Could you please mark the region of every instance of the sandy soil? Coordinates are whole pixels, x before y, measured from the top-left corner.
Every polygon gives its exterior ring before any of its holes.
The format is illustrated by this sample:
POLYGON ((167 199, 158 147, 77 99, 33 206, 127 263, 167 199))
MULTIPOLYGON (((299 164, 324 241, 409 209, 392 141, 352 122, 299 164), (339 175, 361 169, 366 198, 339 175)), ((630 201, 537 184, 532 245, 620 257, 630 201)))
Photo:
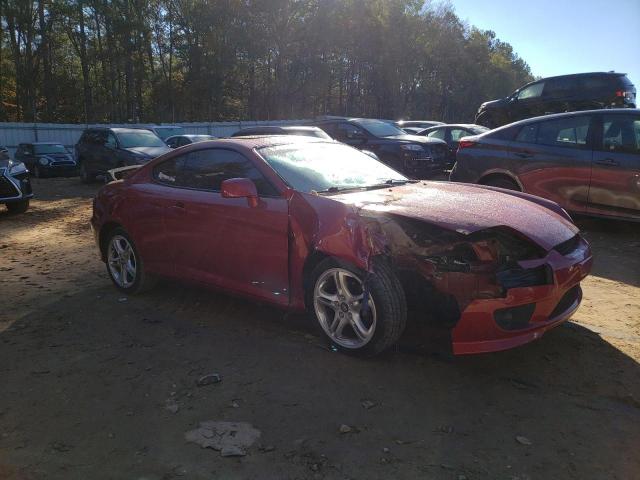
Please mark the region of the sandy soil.
POLYGON ((77 179, 46 179, 33 182, 37 198, 25 215, 13 216, 0 212, 0 478, 14 479, 213 479, 462 479, 640 478, 640 225, 588 219, 578 220, 596 254, 593 274, 584 283, 585 299, 573 320, 548 333, 540 341, 512 351, 444 361, 411 347, 416 339, 404 339, 398 349, 373 360, 359 360, 329 351, 308 318, 191 287, 166 282, 145 296, 125 298, 114 290, 98 257, 88 225, 92 197, 98 186, 82 186, 77 179), (186 442, 184 434, 205 420, 247 422, 262 434, 244 457, 222 457, 219 452, 186 442), (197 387, 198 377, 214 372, 221 374, 223 382, 197 387), (341 424, 350 426, 350 432, 340 433, 341 424))

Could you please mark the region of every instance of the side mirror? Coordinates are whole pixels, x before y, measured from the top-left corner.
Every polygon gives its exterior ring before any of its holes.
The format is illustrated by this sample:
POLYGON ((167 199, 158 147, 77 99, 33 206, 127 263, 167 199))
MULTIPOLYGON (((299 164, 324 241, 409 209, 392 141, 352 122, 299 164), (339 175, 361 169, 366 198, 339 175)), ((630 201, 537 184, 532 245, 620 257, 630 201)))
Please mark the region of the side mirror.
POLYGON ((223 198, 247 198, 250 207, 254 208, 258 206, 258 196, 256 186, 250 179, 244 178, 232 178, 222 182, 221 187, 221 193, 223 198))

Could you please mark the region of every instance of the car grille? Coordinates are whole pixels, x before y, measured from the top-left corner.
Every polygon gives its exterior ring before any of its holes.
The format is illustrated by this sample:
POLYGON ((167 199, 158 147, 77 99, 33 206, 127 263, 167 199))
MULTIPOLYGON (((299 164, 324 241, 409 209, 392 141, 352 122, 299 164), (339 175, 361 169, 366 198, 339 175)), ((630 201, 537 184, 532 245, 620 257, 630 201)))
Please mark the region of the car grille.
POLYGON ((0 170, 0 198, 11 198, 16 197, 20 195, 20 193, 13 183, 5 176, 5 170, 0 170))
POLYGON ((70 160, 58 160, 60 161, 55 161, 51 162, 51 165, 54 166, 74 166, 75 164, 75 162, 70 160))
POLYGON ((559 244, 554 247, 557 252, 564 256, 568 255, 577 249, 580 243, 580 235, 575 235, 575 236, 566 241, 559 244))

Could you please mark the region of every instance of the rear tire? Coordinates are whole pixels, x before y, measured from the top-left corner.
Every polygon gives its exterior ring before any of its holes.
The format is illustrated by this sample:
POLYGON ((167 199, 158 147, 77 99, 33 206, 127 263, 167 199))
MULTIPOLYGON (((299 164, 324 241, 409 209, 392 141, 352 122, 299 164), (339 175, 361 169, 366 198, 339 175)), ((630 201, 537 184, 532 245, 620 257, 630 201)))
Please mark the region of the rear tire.
POLYGON ((505 189, 509 190, 520 191, 522 190, 517 183, 511 179, 505 176, 499 175, 501 176, 492 176, 485 179, 481 182, 481 184, 505 189))
POLYGON ((126 294, 140 294, 153 288, 157 282, 157 278, 145 272, 144 263, 137 250, 133 241, 123 228, 115 228, 110 234, 105 244, 106 248, 105 254, 107 271, 116 288, 126 294))
POLYGON ((10 203, 6 204, 7 210, 12 214, 17 214, 24 213, 28 210, 30 201, 28 199, 18 202, 10 203))
POLYGON ((307 303, 312 311, 319 327, 334 349, 347 353, 363 356, 373 356, 387 350, 398 341, 406 326, 407 310, 406 300, 400 282, 389 266, 383 260, 374 260, 372 272, 366 272, 345 263, 330 258, 322 261, 312 271, 307 303), (369 299, 365 306, 364 300, 365 294, 369 299))

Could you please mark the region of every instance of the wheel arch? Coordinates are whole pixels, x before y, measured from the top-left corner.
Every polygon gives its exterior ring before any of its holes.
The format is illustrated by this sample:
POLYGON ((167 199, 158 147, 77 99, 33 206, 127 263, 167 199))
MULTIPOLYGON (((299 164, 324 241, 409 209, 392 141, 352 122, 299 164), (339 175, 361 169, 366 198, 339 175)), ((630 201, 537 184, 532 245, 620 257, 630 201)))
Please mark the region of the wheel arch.
POLYGON ((106 261, 107 240, 112 232, 118 228, 124 228, 121 224, 113 221, 109 221, 104 224, 100 229, 98 236, 98 242, 102 261, 106 261))
POLYGON ((521 192, 525 191, 522 184, 518 178, 510 172, 505 170, 493 170, 485 172, 477 181, 478 184, 487 185, 486 182, 493 178, 504 178, 509 180, 517 185, 521 192))

